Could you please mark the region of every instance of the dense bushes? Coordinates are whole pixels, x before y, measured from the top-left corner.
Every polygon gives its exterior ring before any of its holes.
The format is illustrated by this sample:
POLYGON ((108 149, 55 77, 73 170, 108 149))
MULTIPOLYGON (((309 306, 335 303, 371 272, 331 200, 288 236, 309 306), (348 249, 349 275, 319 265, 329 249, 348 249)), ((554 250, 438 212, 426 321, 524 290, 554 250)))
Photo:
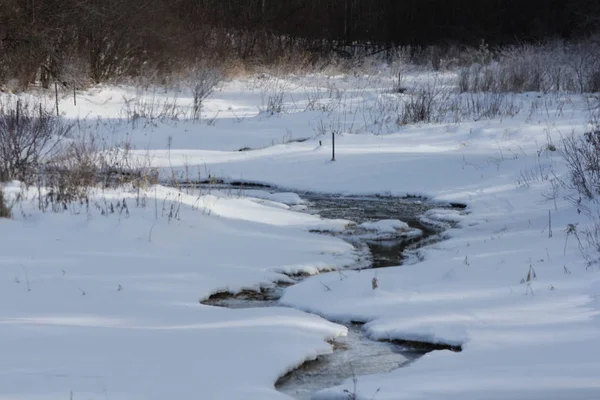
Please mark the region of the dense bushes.
POLYGON ((69 201, 84 198, 89 187, 101 184, 108 186, 136 181, 137 184, 154 182, 156 178, 153 169, 147 164, 134 166, 129 158, 129 146, 125 143, 122 148, 110 146, 97 140, 95 135, 85 130, 76 132, 72 132, 75 125, 67 119, 56 116, 40 104, 36 105, 21 100, 9 101, 0 105, 0 183, 18 179, 26 185, 51 188, 57 200, 69 201))
POLYGON ((596 37, 576 42, 570 42, 554 41, 539 45, 512 46, 501 49, 494 53, 491 52, 487 63, 475 63, 459 70, 459 87, 462 92, 541 92, 564 91, 585 93, 586 92, 600 92, 600 38, 596 37))
POLYGON ((397 46, 408 46, 411 58, 429 58, 434 68, 442 67, 454 45, 472 45, 483 39, 492 46, 535 41, 548 37, 568 38, 591 32, 600 19, 600 6, 593 1, 558 0, 550 6, 540 0, 524 2, 513 0, 475 1, 367 0, 111 0, 14 0, 0 2, 0 85, 13 81, 15 87, 22 88, 35 81, 46 87, 53 81, 76 86, 133 76, 154 75, 162 78, 199 63, 223 66, 241 62, 246 65, 271 64, 286 61, 292 64, 314 63, 332 55, 343 57, 389 50, 397 46))

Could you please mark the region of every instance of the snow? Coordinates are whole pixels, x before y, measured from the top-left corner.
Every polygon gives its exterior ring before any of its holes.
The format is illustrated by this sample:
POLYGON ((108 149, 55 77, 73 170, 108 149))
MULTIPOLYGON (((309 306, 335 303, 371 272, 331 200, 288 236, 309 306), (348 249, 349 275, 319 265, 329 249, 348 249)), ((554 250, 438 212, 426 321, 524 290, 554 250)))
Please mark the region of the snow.
POLYGON ((376 221, 367 221, 355 226, 351 225, 346 231, 343 237, 350 242, 355 243, 362 241, 381 244, 390 243, 395 243, 399 240, 403 240, 417 238, 423 235, 423 230, 410 227, 406 222, 395 219, 387 219, 376 221))
MULTIPOLYGON (((32 210, 28 201, 23 205, 27 218, 16 217, 16 221, 0 220, 3 241, 0 267, 0 339, 4 347, 0 368, 0 388, 4 398, 68 398, 72 390, 74 398, 161 399, 199 393, 210 398, 286 398, 273 388, 273 383, 284 372, 317 355, 332 351, 325 339, 345 334, 346 328, 326 321, 322 318, 291 309, 279 308, 248 310, 231 310, 201 305, 197 303, 214 292, 258 288, 278 280, 289 280, 282 272, 316 273, 323 268, 339 268, 353 262, 353 247, 338 239, 310 234, 305 230, 332 225, 318 217, 259 205, 245 199, 220 198, 210 195, 199 200, 211 206, 211 215, 201 207, 191 208, 197 197, 158 187, 149 189, 146 208, 136 207, 136 192, 106 192, 93 195, 100 206, 126 200, 130 215, 115 213, 104 216, 93 206, 88 213, 83 206, 71 212, 41 214, 32 210), (178 222, 162 216, 162 202, 170 196, 182 204, 178 222), (154 195, 159 201, 159 218, 155 220, 154 195)), ((12 194, 20 188, 13 185, 5 191, 12 194)))
MULTIPOLYGON (((85 123, 110 144, 130 143, 132 160, 161 168, 161 177, 182 176, 268 183, 290 189, 289 194, 252 189, 239 194, 215 190, 200 194, 156 186, 146 190, 146 207, 137 207, 135 190, 96 191, 89 212, 82 204, 60 213, 39 212, 32 192, 14 208, 14 220, 0 220, 1 247, 0 264, 0 341, 4 345, 0 362, 0 397, 25 399, 62 398, 143 399, 185 398, 246 399, 288 398, 272 387, 277 378, 304 361, 332 350, 324 340, 347 333, 345 327, 328 321, 364 321, 367 336, 378 340, 401 339, 461 345, 463 352, 435 351, 402 369, 357 378, 358 398, 395 399, 594 399, 600 397, 600 306, 598 266, 588 267, 577 240, 565 228, 575 223, 580 233, 593 222, 562 194, 552 197, 552 176, 567 177, 562 155, 544 148, 546 143, 559 143, 561 135, 587 130, 586 98, 568 94, 525 94, 513 96, 521 111, 513 117, 396 126, 392 119, 374 117, 379 105, 389 101, 392 77, 314 77, 250 78, 223 83, 204 104, 204 122, 140 118, 134 122, 123 122, 124 99, 141 95, 129 87, 97 87, 79 95, 76 108, 65 98, 59 106, 68 118, 88 116, 85 123), (447 239, 418 250, 421 261, 399 267, 357 272, 320 274, 286 289, 280 307, 246 310, 230 310, 201 305, 199 301, 217 292, 259 288, 290 279, 282 273, 311 273, 352 266, 356 260, 355 248, 342 240, 308 231, 344 231, 350 221, 324 219, 295 211, 303 203, 293 190, 356 194, 423 195, 440 204, 452 202, 468 205, 463 211, 434 209, 421 216, 423 224, 444 227, 447 239), (268 95, 284 91, 284 113, 270 116, 262 110, 268 95), (331 161, 331 135, 319 135, 319 126, 339 125, 341 134, 336 137, 336 162, 331 161), (127 201, 129 216, 120 213, 101 215, 108 202, 127 201), (166 217, 171 204, 182 204, 178 220, 166 217)), ((319 399, 347 399, 354 382, 317 393, 319 399)), ((364 228, 385 232, 406 228, 401 221, 371 221, 364 228)), ((176 95, 169 91, 142 94, 166 101, 176 95)), ((190 104, 184 89, 177 94, 180 104, 190 104)), ((14 184, 5 190, 12 194, 23 189, 14 184)), ((431 80, 427 74, 414 79, 431 80)))
POLYGON ((293 206, 302 206, 305 202, 298 194, 290 192, 271 192, 263 190, 253 190, 245 189, 239 192, 245 197, 267 200, 265 201, 270 201, 270 204, 277 204, 275 203, 283 204, 290 207, 293 206))
POLYGON ((431 209, 423 213, 419 218, 421 223, 425 225, 445 229, 451 228, 453 224, 455 224, 463 220, 463 215, 456 210, 442 209, 431 209))
POLYGON ((373 222, 365 222, 359 225, 359 226, 368 230, 377 231, 387 233, 394 233, 399 230, 404 230, 409 228, 409 225, 405 222, 399 220, 390 219, 386 220, 382 220, 373 222))

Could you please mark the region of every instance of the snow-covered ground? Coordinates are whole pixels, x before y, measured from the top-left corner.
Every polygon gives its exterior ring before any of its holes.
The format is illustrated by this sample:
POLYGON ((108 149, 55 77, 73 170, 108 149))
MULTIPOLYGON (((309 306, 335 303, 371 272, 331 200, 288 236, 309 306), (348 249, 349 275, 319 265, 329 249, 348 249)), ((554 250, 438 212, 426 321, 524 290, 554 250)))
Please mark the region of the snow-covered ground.
MULTIPOLYGON (((201 305, 198 301, 217 291, 258 290, 260 285, 290 280, 280 272, 315 272, 320 268, 340 268, 353 262, 353 248, 342 240, 307 233, 307 229, 338 229, 345 221, 322 221, 317 217, 258 204, 247 199, 218 198, 210 195, 199 198, 159 187, 152 190, 145 207, 136 207, 137 193, 124 191, 97 193, 89 211, 83 206, 59 214, 31 212, 31 203, 23 204, 24 217, 15 208, 16 221, 0 220, 2 233, 0 338, 3 350, 0 365, 0 386, 3 398, 69 398, 71 390, 74 398, 148 399, 185 398, 195 395, 205 398, 286 398, 273 389, 273 382, 285 371, 318 354, 332 350, 324 339, 344 334, 346 329, 309 314, 287 308, 232 310, 201 305), (181 205, 177 216, 169 222, 170 204, 181 205)), ((12 186, 7 192, 20 190, 12 186)))
MULTIPOLYGON (((258 190, 249 198, 219 192, 196 195, 160 187, 148 188, 142 207, 136 190, 95 191, 91 207, 77 206, 59 214, 35 211, 35 199, 14 206, 14 220, 0 220, 0 325, 0 399, 82 398, 137 399, 191 398, 247 399, 286 398, 272 387, 278 377, 305 360, 332 349, 323 339, 345 334, 345 327, 326 321, 364 321, 370 338, 385 340, 402 339, 462 345, 463 352, 434 351, 404 369, 357 378, 357 398, 394 399, 591 399, 600 398, 600 279, 597 266, 588 267, 570 224, 581 233, 592 221, 560 193, 551 197, 553 177, 566 178, 565 162, 551 144, 559 145, 561 135, 586 131, 586 102, 584 96, 529 93, 510 97, 520 112, 491 119, 469 117, 426 124, 396 125, 394 105, 409 96, 390 93, 391 77, 311 77, 255 78, 224 83, 204 104, 203 121, 131 118, 137 90, 125 87, 99 87, 78 95, 77 107, 66 97, 59 106, 67 118, 86 117, 79 129, 103 136, 107 143, 132 145, 131 157, 161 169, 161 177, 188 180, 215 178, 263 182, 291 189, 343 193, 420 194, 441 202, 459 202, 468 205, 466 212, 432 211, 423 216, 424 222, 456 226, 447 231, 449 239, 420 250, 419 263, 375 271, 348 272, 345 280, 336 273, 317 275, 287 289, 281 301, 290 308, 231 310, 200 305, 198 301, 217 291, 238 291, 289 279, 281 273, 309 272, 352 266, 356 255, 350 244, 308 230, 342 230, 348 221, 329 221, 294 211, 302 202, 294 194, 274 195, 258 190), (268 112, 269 97, 283 92, 282 113, 268 112), (336 162, 331 161, 331 131, 336 131, 336 162), (175 209, 179 218, 168 218, 175 209)), ((349 382, 318 394, 318 398, 349 398, 355 387, 349 382)), ((171 103, 175 93, 157 91, 143 96, 157 104, 171 103)), ((382 231, 404 227, 398 220, 363 226, 382 231)), ((182 108, 191 102, 184 91, 176 95, 182 108)), ((13 185, 5 190, 11 194, 21 190, 13 185)), ((426 81, 432 77, 422 74, 413 78, 426 81)))

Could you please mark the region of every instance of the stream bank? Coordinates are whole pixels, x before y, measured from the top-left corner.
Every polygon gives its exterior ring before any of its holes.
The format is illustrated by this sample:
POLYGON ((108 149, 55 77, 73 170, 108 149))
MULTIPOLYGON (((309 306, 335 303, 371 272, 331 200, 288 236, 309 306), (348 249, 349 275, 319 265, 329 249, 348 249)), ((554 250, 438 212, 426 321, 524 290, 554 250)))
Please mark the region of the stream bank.
MULTIPOLYGON (((421 198, 402 198, 387 196, 349 196, 301 193, 304 205, 296 210, 319 215, 324 218, 349 220, 355 223, 342 232, 318 232, 342 238, 362 251, 367 257, 366 263, 358 263, 356 268, 382 268, 401 265, 409 258, 419 258, 418 249, 422 246, 443 239, 443 228, 447 225, 427 224, 423 217, 430 209, 462 210, 465 206, 432 204, 421 198)), ((281 377, 275 384, 277 389, 297 399, 309 399, 317 391, 340 384, 347 379, 364 375, 387 372, 407 365, 430 351, 444 349, 460 351, 460 347, 454 346, 401 340, 375 341, 368 338, 362 327, 363 321, 346 324, 348 335, 331 341, 333 352, 308 361, 281 377)), ((263 287, 260 291, 244 290, 235 294, 224 292, 216 293, 204 300, 201 304, 231 308, 279 307, 278 300, 290 283, 277 282, 273 286, 263 287)), ((289 277, 296 282, 302 281, 307 276, 295 275, 289 277)), ((236 193, 244 196, 244 189, 234 186, 236 193)))

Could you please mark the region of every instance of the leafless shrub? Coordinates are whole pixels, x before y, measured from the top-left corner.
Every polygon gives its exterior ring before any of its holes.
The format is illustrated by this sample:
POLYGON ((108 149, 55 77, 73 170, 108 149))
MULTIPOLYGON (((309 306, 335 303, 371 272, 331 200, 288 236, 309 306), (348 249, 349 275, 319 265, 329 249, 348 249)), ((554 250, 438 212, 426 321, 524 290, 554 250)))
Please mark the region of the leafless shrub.
POLYGON ((263 98, 263 106, 261 111, 265 113, 270 116, 277 114, 283 113, 283 102, 285 94, 282 90, 282 92, 277 92, 269 94, 266 98, 266 105, 263 98))
POLYGON ((398 120, 398 124, 403 125, 423 122, 427 123, 436 121, 443 112, 444 107, 449 94, 436 80, 418 88, 406 98, 398 120))
POLYGON ((494 91, 483 91, 463 93, 454 93, 439 82, 436 81, 416 88, 409 94, 405 94, 405 100, 402 107, 396 110, 398 116, 397 124, 402 125, 423 122, 440 122, 449 120, 453 122, 460 122, 466 119, 481 120, 502 117, 513 117, 521 112, 522 103, 517 101, 517 97, 511 94, 494 91))
POLYGON ((260 113, 265 114, 268 116, 272 116, 284 112, 284 100, 290 84, 286 81, 271 77, 267 74, 262 74, 254 81, 255 87, 260 89, 261 104, 258 108, 260 113))
POLYGON ((405 85, 405 82, 406 78, 402 70, 398 69, 399 70, 395 72, 396 78, 394 81, 394 85, 392 89, 392 92, 397 93, 404 93, 407 89, 405 85))
POLYGON ((486 92, 480 93, 470 93, 454 98, 455 104, 452 106, 461 111, 463 117, 472 118, 476 121, 483 119, 489 119, 508 116, 513 117, 520 112, 521 106, 515 102, 514 96, 504 93, 486 92))
POLYGON ((424 122, 431 122, 434 111, 434 104, 435 98, 432 92, 427 90, 421 89, 415 96, 411 96, 404 104, 401 122, 402 125, 424 122))
POLYGON ((572 47, 576 50, 568 57, 567 64, 569 70, 573 75, 573 80, 575 85, 574 89, 580 92, 596 92, 600 91, 600 83, 599 79, 600 71, 600 43, 592 41, 582 43, 578 43, 572 47))
POLYGON ((567 164, 569 172, 569 187, 576 190, 580 196, 589 199, 593 199, 600 194, 600 130, 595 129, 582 136, 570 135, 562 138, 562 152, 567 164))
POLYGON ((37 175, 36 184, 41 195, 43 188, 47 188, 49 192, 45 199, 39 199, 39 208, 44 210, 50 207, 55 211, 66 209, 68 205, 74 203, 87 204, 89 200, 89 193, 92 188, 101 187, 114 187, 129 185, 138 191, 158 182, 158 173, 151 165, 150 158, 132 158, 130 152, 131 148, 127 143, 110 147, 91 133, 83 132, 62 145, 59 155, 46 162, 37 175))
POLYGON ((468 67, 462 68, 459 72, 459 80, 458 84, 461 92, 514 92, 541 91, 542 87, 538 68, 529 68, 533 66, 524 63, 520 60, 516 59, 504 59, 502 61, 488 65, 482 65, 478 64, 468 67))
POLYGON ((600 253, 600 219, 597 215, 597 217, 593 219, 593 223, 592 226, 585 230, 584 234, 589 248, 596 256, 587 255, 586 258, 588 261, 589 266, 598 262, 598 256, 600 253))
POLYGON ((485 64, 490 62, 494 58, 494 53, 487 43, 482 40, 478 46, 468 46, 455 44, 451 44, 442 46, 438 45, 423 47, 403 46, 400 50, 407 54, 405 58, 415 65, 429 67, 435 70, 441 70, 445 69, 449 70, 461 67, 469 66, 475 64, 485 64))
POLYGON ((340 117, 325 121, 323 119, 319 120, 315 129, 314 130, 317 136, 339 135, 343 133, 344 129, 345 121, 342 121, 340 117))
POLYGON ((545 70, 548 61, 543 53, 531 47, 527 46, 522 48, 507 48, 501 55, 502 58, 495 72, 497 82, 498 90, 509 92, 533 92, 548 91, 549 88, 545 78, 545 70))
POLYGON ((218 84, 223 78, 221 71, 215 68, 200 68, 193 72, 192 77, 193 112, 194 119, 200 119, 202 108, 202 103, 214 90, 218 84))
POLYGON ((323 100, 326 99, 327 92, 318 88, 309 88, 306 93, 306 106, 303 111, 321 111, 326 112, 330 111, 327 105, 328 104, 324 104, 323 100))
POLYGON ((35 106, 27 102, 19 101, 9 102, 0 106, 0 182, 15 179, 27 182, 42 164, 54 155, 58 149, 60 143, 71 130, 71 126, 54 115, 52 111, 47 110, 41 105, 35 106))
POLYGON ((159 96, 158 89, 155 87, 150 90, 141 90, 138 95, 132 98, 124 98, 124 104, 121 113, 126 121, 135 127, 138 122, 142 120, 144 124, 153 124, 157 121, 174 120, 185 119, 188 114, 184 108, 178 105, 178 101, 177 97, 170 98, 168 97, 163 98, 159 96))
POLYGON ((148 152, 145 156, 138 156, 134 157, 131 153, 132 147, 127 143, 123 143, 122 145, 109 148, 107 147, 101 151, 101 155, 99 173, 99 179, 98 183, 106 187, 116 187, 127 184, 131 184, 135 188, 145 188, 153 184, 157 184, 159 180, 158 170, 152 166, 152 161, 148 152))
POLYGON ((319 111, 325 113, 330 113, 339 108, 342 104, 345 94, 345 90, 337 87, 329 82, 327 82, 327 89, 325 90, 319 87, 308 87, 305 94, 306 98, 306 106, 301 110, 306 111, 319 111))
POLYGON ((87 201, 89 190, 100 182, 105 156, 98 139, 92 134, 81 133, 64 144, 59 155, 47 162, 37 179, 38 190, 44 187, 49 188, 54 202, 69 203, 75 201, 87 201))
POLYGON ((465 67, 467 68, 463 68, 459 69, 458 74, 458 86, 460 93, 464 93, 470 91, 472 87, 471 83, 472 75, 471 68, 469 67, 465 67))
MULTIPOLYGON (((587 263, 586 269, 591 267, 600 263, 600 212, 598 209, 595 215, 589 213, 589 222, 584 229, 579 229, 579 224, 575 223, 568 224, 565 230, 566 235, 565 237, 564 254, 566 255, 568 240, 571 235, 576 239, 579 252, 587 263)), ((568 275, 572 273, 564 266, 564 273, 568 275)))
MULTIPOLYGON (((384 94, 378 96, 375 102, 364 106, 362 110, 364 125, 365 130, 376 134, 382 134, 384 129, 389 129, 388 125, 394 121, 398 124, 401 123, 400 118, 403 114, 404 110, 403 104, 399 99, 398 95, 384 94), (394 118, 396 115, 396 121, 394 118)), ((390 129, 394 130, 397 127, 393 127, 390 129)))

